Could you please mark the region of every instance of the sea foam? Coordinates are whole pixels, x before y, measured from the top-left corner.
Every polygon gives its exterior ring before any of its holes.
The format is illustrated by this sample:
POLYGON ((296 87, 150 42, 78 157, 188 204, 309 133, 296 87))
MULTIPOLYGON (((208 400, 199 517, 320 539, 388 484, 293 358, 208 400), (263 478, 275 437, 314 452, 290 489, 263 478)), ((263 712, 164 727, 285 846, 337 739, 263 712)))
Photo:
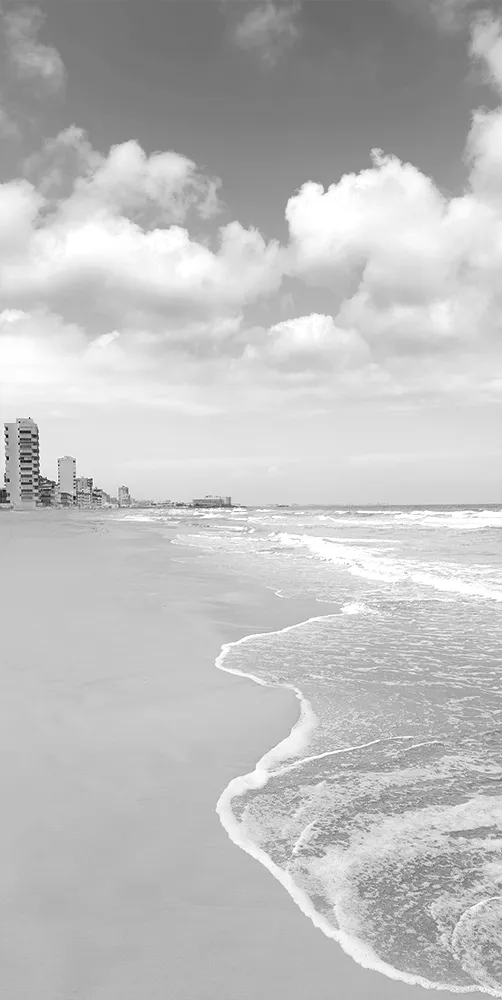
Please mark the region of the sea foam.
POLYGON ((466 579, 459 575, 461 571, 455 566, 442 563, 435 566, 424 564, 426 568, 420 568, 420 564, 399 556, 388 555, 388 549, 371 549, 356 543, 344 544, 327 537, 318 537, 306 534, 300 535, 282 532, 276 537, 285 548, 303 547, 314 557, 334 564, 354 576, 358 576, 377 583, 404 584, 409 583, 430 589, 471 597, 502 602, 502 589, 496 586, 488 586, 480 580, 472 580, 473 572, 470 566, 465 571, 470 578, 466 579))
MULTIPOLYGON (((294 873, 277 864, 260 842, 259 837, 250 835, 240 803, 248 796, 262 793, 271 781, 327 758, 341 757, 355 751, 363 753, 378 745, 391 744, 396 741, 380 739, 315 755, 308 755, 310 740, 318 722, 310 704, 298 687, 285 683, 285 687, 293 690, 300 703, 300 715, 289 735, 260 759, 252 772, 234 778, 220 796, 216 809, 221 822, 231 840, 263 865, 284 887, 301 910, 320 931, 335 941, 362 967, 379 972, 390 978, 414 985, 460 993, 477 991, 500 997, 502 993, 497 983, 492 983, 488 974, 479 973, 482 963, 482 949, 476 938, 476 922, 470 914, 472 906, 461 917, 454 928, 454 947, 460 965, 468 974, 469 982, 432 981, 421 975, 407 972, 382 959, 369 942, 359 935, 357 919, 350 917, 345 921, 350 931, 330 919, 315 906, 308 892, 301 884, 301 855, 308 851, 315 835, 316 819, 308 818, 295 837, 291 853, 291 861, 300 865, 294 873), (469 941, 475 941, 474 956, 469 941)), ((219 669, 248 678, 261 685, 267 685, 267 680, 229 665, 227 661, 242 646, 263 638, 280 637, 334 616, 320 616, 275 632, 251 635, 223 646, 215 664, 219 669)), ((457 826, 469 828, 471 818, 466 806, 453 808, 457 826)), ((343 856, 330 859, 327 851, 325 860, 330 872, 343 870, 343 856)), ((413 815, 407 814, 400 820, 404 832, 408 827, 413 841, 413 815)), ((424 746, 429 751, 431 740, 420 743, 407 741, 406 750, 415 752, 424 746)), ((318 861, 312 867, 317 878, 329 882, 318 861)), ((384 843, 392 843, 397 831, 393 824, 388 835, 382 832, 384 843)), ((476 905, 487 913, 486 922, 493 921, 493 915, 482 902, 476 905)), ((479 818, 479 802, 473 806, 476 823, 479 818)), ((419 813, 416 820, 420 825, 426 817, 419 813)), ((333 898, 333 914, 337 912, 338 902, 333 898)), ((434 828, 433 811, 427 823, 434 828)))

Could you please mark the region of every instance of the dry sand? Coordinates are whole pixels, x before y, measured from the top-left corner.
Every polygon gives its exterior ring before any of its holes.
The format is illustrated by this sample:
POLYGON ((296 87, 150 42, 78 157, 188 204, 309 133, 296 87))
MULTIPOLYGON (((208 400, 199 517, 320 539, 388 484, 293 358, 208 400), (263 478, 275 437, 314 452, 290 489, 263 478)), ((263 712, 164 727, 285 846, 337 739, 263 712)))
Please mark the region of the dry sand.
POLYGON ((286 735, 297 717, 299 707, 291 692, 267 689, 213 668, 222 643, 252 632, 282 627, 320 612, 319 604, 282 601, 245 580, 227 577, 189 550, 172 546, 149 526, 50 511, 29 513, 0 512, 0 594, 2 619, 0 725, 0 779, 2 810, 0 829, 0 997, 4 1000, 365 1000, 425 1000, 430 994, 361 969, 307 921, 272 875, 229 841, 214 811, 218 795, 233 776, 252 770, 257 758, 286 735))

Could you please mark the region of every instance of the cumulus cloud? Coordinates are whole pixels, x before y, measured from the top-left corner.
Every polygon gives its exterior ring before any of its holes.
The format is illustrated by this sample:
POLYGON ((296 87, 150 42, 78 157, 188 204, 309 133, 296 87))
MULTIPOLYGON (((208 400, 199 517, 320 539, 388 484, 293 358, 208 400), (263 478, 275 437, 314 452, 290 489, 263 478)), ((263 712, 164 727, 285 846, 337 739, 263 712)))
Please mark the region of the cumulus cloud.
POLYGON ((191 161, 173 152, 146 154, 134 140, 111 148, 107 156, 95 153, 82 131, 72 128, 51 141, 38 159, 32 157, 27 169, 32 173, 55 154, 72 154, 75 175, 67 196, 54 200, 48 196, 66 175, 56 157, 56 166, 43 171, 40 187, 26 179, 0 185, 0 279, 5 304, 49 305, 73 321, 91 301, 95 313, 118 321, 125 315, 129 323, 136 312, 142 324, 146 318, 167 315, 225 315, 239 312, 244 304, 276 290, 280 284, 279 247, 273 242, 267 244, 258 231, 244 229, 237 221, 220 227, 215 249, 191 238, 187 229, 178 225, 192 207, 205 219, 218 182, 199 173, 191 161))
MULTIPOLYGON (((308 182, 288 202, 286 212, 290 233, 288 272, 313 285, 331 289, 336 307, 334 322, 340 329, 357 330, 370 346, 376 358, 400 354, 479 349, 500 337, 502 288, 499 278, 502 260, 502 109, 478 112, 474 116, 466 150, 470 173, 465 192, 455 197, 446 197, 429 177, 410 164, 374 151, 372 167, 357 174, 349 174, 327 188, 308 182)), ((495 83, 500 83, 502 47, 500 25, 485 18, 473 26, 472 55, 483 59, 495 83)))
MULTIPOLYGON (((195 238, 191 225, 194 218, 199 232, 218 208, 219 180, 206 175, 188 158, 171 150, 147 152, 133 139, 103 152, 94 149, 86 133, 75 125, 66 128, 25 161, 24 177, 0 184, 0 282, 3 312, 0 317, 0 372, 17 396, 69 405, 71 400, 170 406, 189 412, 211 412, 211 408, 265 408, 293 398, 310 407, 339 396, 425 400, 442 396, 495 398, 502 386, 493 373, 499 360, 502 305, 502 109, 475 113, 465 153, 469 174, 464 193, 448 197, 417 167, 376 150, 368 169, 346 175, 326 188, 309 180, 286 203, 289 238, 285 247, 234 220, 195 238), (278 321, 302 294, 305 284, 323 290, 323 310, 278 321), (260 301, 267 298, 273 322, 257 322, 260 301), (287 297, 281 296, 284 275, 289 279, 287 297)), ((501 29, 486 17, 472 26, 471 55, 483 63, 497 87, 501 78, 501 29)))
POLYGON ((195 163, 184 156, 172 151, 155 152, 147 155, 136 140, 130 140, 113 146, 105 156, 94 150, 84 130, 72 125, 45 142, 43 149, 29 156, 25 162, 25 174, 36 182, 38 189, 49 195, 60 196, 65 193, 73 196, 67 203, 67 209, 88 213, 100 206, 133 217, 145 217, 157 223, 183 222, 192 207, 202 219, 208 219, 219 211, 218 190, 221 185, 219 178, 207 176, 198 171, 195 163))
POLYGON ((110 331, 91 340, 79 325, 66 323, 61 317, 46 310, 4 310, 0 315, 0 370, 2 374, 2 400, 5 406, 16 406, 21 399, 28 405, 62 407, 67 412, 80 407, 127 405, 147 407, 196 415, 210 414, 219 410, 212 401, 205 402, 198 387, 194 384, 193 371, 187 361, 164 363, 153 338, 135 331, 110 331))
POLYGON ((3 20, 6 55, 8 61, 19 78, 36 81, 38 87, 42 85, 52 91, 60 90, 64 84, 66 75, 64 65, 60 56, 56 49, 40 42, 38 36, 44 22, 44 16, 38 8, 29 6, 17 5, 3 13, 3 20))
POLYGON ((419 297, 433 293, 445 280, 445 265, 442 241, 437 230, 444 206, 442 197, 432 181, 411 165, 374 150, 372 167, 357 174, 348 174, 326 190, 319 184, 307 183, 287 202, 286 215, 290 232, 290 267, 292 272, 315 284, 337 284, 343 297, 364 279, 379 286, 383 294, 385 282, 389 283, 388 294, 407 297, 419 297))
POLYGON ((252 8, 234 28, 232 39, 239 48, 256 53, 264 67, 273 67, 277 62, 283 53, 291 49, 297 42, 300 36, 299 16, 300 4, 296 2, 276 3, 268 1, 252 8))
POLYGON ((263 360, 267 363, 291 371, 297 370, 304 371, 322 368, 337 371, 360 367, 369 361, 368 347, 356 330, 343 329, 336 326, 331 316, 319 314, 311 314, 275 324, 266 332, 266 336, 261 343, 248 345, 247 358, 263 360))

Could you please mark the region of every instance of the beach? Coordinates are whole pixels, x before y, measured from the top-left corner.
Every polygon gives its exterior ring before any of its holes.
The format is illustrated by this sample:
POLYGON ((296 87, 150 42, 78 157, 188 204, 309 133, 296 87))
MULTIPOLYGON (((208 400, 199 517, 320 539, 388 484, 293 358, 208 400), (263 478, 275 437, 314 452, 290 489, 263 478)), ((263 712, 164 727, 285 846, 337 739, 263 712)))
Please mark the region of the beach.
POLYGON ((287 735, 299 716, 299 705, 291 691, 265 687, 214 668, 222 646, 249 634, 280 629, 330 610, 314 600, 282 600, 249 577, 236 578, 191 549, 171 545, 168 533, 151 525, 114 521, 106 515, 52 511, 4 512, 0 515, 2 638, 0 779, 2 788, 0 933, 1 996, 9 1000, 245 1000, 346 1000, 421 1000, 426 992, 363 969, 311 924, 269 872, 230 841, 215 812, 216 802, 230 779, 253 770, 258 759, 287 735))

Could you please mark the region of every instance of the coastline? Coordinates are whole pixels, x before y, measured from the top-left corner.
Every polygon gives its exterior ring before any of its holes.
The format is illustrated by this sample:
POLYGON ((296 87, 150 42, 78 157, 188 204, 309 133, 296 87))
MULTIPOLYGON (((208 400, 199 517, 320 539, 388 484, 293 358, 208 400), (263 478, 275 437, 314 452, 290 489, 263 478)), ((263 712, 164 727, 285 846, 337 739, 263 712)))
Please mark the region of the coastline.
MULTIPOLYGON (((216 810, 222 824, 232 842, 264 867, 285 890, 299 909, 311 922, 314 927, 339 946, 363 970, 377 973, 405 987, 419 987, 444 996, 455 994, 472 997, 482 995, 499 997, 500 993, 487 988, 457 987, 449 988, 447 984, 433 984, 421 977, 403 973, 381 960, 368 944, 335 929, 328 921, 317 912, 306 893, 302 891, 286 871, 274 863, 267 853, 242 834, 240 826, 234 817, 231 805, 233 799, 251 789, 256 790, 264 787, 271 776, 276 775, 297 767, 299 763, 372 745, 381 741, 374 740, 356 747, 347 747, 298 759, 296 755, 298 747, 307 744, 308 731, 314 724, 310 704, 299 689, 289 684, 279 686, 293 691, 300 704, 300 715, 287 736, 263 755, 256 764, 254 770, 233 778, 218 799, 216 810), (282 761, 286 762, 281 768, 268 767, 282 761), (290 755, 286 748, 291 752, 292 763, 287 763, 290 755), (301 733, 306 726, 307 732, 301 733)), ((251 680, 263 687, 267 686, 265 682, 249 673, 223 667, 218 661, 234 647, 245 641, 260 637, 266 633, 250 634, 233 643, 226 644, 216 662, 216 666, 228 672, 251 680)), ((311 619, 273 631, 279 633, 305 625, 315 619, 311 619)), ((381 995, 372 991, 371 996, 381 995)), ((366 997, 366 993, 357 996, 366 997)))
POLYGON ((260 685, 214 668, 224 646, 257 633, 297 625, 320 609, 316 601, 287 601, 244 580, 238 582, 182 546, 171 547, 152 525, 125 525, 102 518, 57 517, 39 512, 0 522, 0 541, 6 563, 0 592, 7 621, 21 626, 20 609, 29 608, 31 631, 19 642, 13 628, 6 634, 2 674, 5 720, 0 771, 8 824, 1 834, 1 873, 8 887, 1 901, 3 987, 10 1000, 36 994, 38 1000, 136 1000, 238 1000, 327 1000, 342 994, 362 1000, 420 1000, 420 989, 363 969, 314 928, 275 879, 243 850, 235 849, 214 811, 230 782, 248 773, 299 724, 295 694, 260 685))

